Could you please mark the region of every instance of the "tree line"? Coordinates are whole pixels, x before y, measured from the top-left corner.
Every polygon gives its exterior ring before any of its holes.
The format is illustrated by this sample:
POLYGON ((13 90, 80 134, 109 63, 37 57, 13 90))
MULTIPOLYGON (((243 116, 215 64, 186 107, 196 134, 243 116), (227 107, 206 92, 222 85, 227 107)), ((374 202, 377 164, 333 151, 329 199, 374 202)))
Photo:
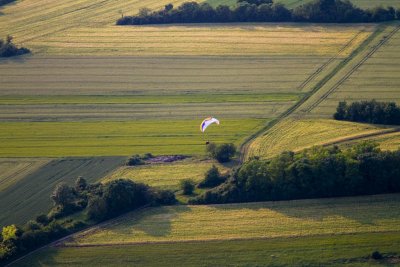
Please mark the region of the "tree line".
POLYGON ((5 5, 16 1, 17 0, 0 0, 0 7, 5 5))
POLYGON ((191 201, 192 204, 224 203, 298 199, 363 195, 400 192, 400 149, 396 151, 381 151, 375 143, 365 142, 343 150, 336 146, 328 148, 322 147, 315 147, 296 154, 292 152, 285 152, 271 160, 264 160, 254 159, 245 163, 225 182, 191 201))
POLYGON ((299 6, 290 10, 280 3, 275 3, 271 0, 239 0, 236 7, 232 8, 226 5, 220 5, 214 8, 210 4, 206 3, 186 2, 177 8, 170 4, 166 5, 163 10, 155 11, 145 8, 141 9, 138 15, 134 16, 126 16, 117 20, 117 25, 134 25, 157 24, 180 23, 216 23, 239 22, 304 22, 327 23, 349 23, 389 21, 391 20, 400 19, 400 9, 397 10, 392 7, 377 7, 370 9, 362 9, 355 6, 348 0, 316 0, 299 6))
POLYGON ((4 226, 0 234, 0 265, 37 248, 72 233, 99 222, 106 220, 147 205, 161 205, 172 204, 176 202, 174 192, 162 190, 157 190, 146 185, 123 179, 114 180, 104 184, 100 183, 88 184, 84 178, 79 177, 76 181, 74 186, 69 186, 63 183, 56 186, 51 196, 53 202, 53 206, 48 214, 43 214, 38 216, 21 227, 14 225, 4 226), (71 215, 80 212, 86 215, 84 220, 71 219, 71 215))
POLYGON ((393 102, 377 102, 375 99, 370 101, 366 101, 354 102, 348 105, 346 101, 340 102, 337 107, 336 112, 333 116, 335 120, 344 120, 349 121, 370 123, 377 124, 400 125, 400 108, 393 102))
POLYGON ((5 40, 1 39, 0 40, 0 57, 7 57, 16 56, 28 53, 30 53, 30 50, 24 47, 19 48, 12 42, 13 38, 12 36, 8 35, 5 40))

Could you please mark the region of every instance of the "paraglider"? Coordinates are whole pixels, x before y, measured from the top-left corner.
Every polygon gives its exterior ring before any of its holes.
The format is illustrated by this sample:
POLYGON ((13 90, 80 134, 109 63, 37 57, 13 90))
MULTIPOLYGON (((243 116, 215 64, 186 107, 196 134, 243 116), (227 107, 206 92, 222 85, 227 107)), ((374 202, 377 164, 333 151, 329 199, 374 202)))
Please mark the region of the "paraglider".
MULTIPOLYGON (((210 125, 215 123, 215 124, 219 125, 220 124, 219 120, 213 117, 209 117, 205 119, 204 119, 200 125, 200 131, 204 133, 208 126, 210 126, 210 125)), ((209 144, 209 142, 207 139, 206 144, 209 144)))

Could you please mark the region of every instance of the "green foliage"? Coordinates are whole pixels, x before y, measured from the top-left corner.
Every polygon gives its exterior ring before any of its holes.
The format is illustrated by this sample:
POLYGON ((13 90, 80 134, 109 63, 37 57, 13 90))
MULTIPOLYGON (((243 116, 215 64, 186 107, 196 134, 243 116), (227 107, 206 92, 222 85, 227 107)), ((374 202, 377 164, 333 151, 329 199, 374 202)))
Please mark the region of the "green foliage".
POLYGON ((221 175, 218 169, 214 164, 210 169, 206 172, 204 180, 199 183, 198 187, 201 188, 214 187, 222 183, 227 179, 221 175))
POLYGON ((184 195, 189 195, 193 194, 193 192, 195 188, 195 182, 191 179, 185 179, 180 181, 180 186, 182 190, 184 195))
POLYGON ((117 22, 117 25, 124 25, 131 24, 135 25, 150 24, 181 23, 237 22, 270 22, 275 21, 288 22, 292 21, 307 22, 340 23, 351 22, 375 22, 396 20, 396 10, 392 7, 385 8, 380 7, 364 10, 354 6, 350 1, 334 0, 316 0, 299 6, 290 10, 280 3, 275 3, 269 0, 239 0, 237 6, 232 9, 224 4, 214 8, 208 3, 185 2, 176 9, 161 10, 152 12, 148 10, 141 12, 136 16, 129 16, 120 18, 117 22))
POLYGON ((338 104, 336 112, 333 117, 337 120, 343 120, 359 122, 363 122, 377 124, 383 124, 400 125, 400 109, 395 102, 377 102, 375 99, 370 101, 366 101, 354 102, 349 105, 344 101, 338 104))
POLYGON ((51 197, 55 205, 66 206, 72 202, 75 198, 73 189, 64 183, 61 183, 57 185, 52 194, 51 197))
POLYGON ((74 188, 76 192, 81 192, 87 189, 87 182, 83 177, 79 176, 75 182, 75 184, 74 188))
POLYGON ((21 233, 19 228, 15 225, 10 225, 2 228, 2 232, 1 234, 3 242, 10 240, 16 240, 20 234, 21 233))
POLYGON ((208 143, 206 147, 206 151, 208 155, 217 160, 221 163, 228 162, 229 162, 236 152, 236 148, 234 144, 230 143, 231 144, 224 144, 218 145, 214 143, 208 143))
POLYGON ((128 166, 132 166, 141 165, 145 164, 140 155, 134 155, 132 156, 128 159, 128 160, 126 164, 128 166))
MULTIPOLYGON (((0 57, 7 57, 16 56, 24 54, 31 52, 30 51, 29 49, 22 47, 23 48, 19 48, 12 42, 13 38, 12 36, 8 35, 5 40, 0 39, 0 57)), ((1 6, 1 2, 0 4, 1 6)))
POLYGON ((235 173, 234 177, 218 187, 207 192, 192 203, 218 203, 248 201, 278 200, 308 198, 347 196, 366 194, 375 194, 400 192, 400 150, 392 152, 381 152, 375 143, 364 142, 343 151, 337 147, 326 148, 322 147, 314 147, 296 155, 292 152, 285 152, 269 161, 253 160, 247 162, 235 173))

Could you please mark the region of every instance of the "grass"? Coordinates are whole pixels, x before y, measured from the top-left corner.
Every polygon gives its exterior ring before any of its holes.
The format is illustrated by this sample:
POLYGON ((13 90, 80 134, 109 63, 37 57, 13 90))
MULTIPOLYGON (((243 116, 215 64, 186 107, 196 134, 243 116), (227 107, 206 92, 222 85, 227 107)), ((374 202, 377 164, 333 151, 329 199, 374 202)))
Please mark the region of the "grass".
POLYGON ((272 202, 199 206, 185 206, 185 205, 151 208, 125 216, 111 224, 91 232, 83 233, 67 240, 63 245, 68 246, 118 244, 128 244, 154 242, 175 242, 201 240, 216 240, 262 238, 295 237, 323 235, 329 235, 377 232, 400 232, 400 212, 398 208, 400 195, 386 195, 362 197, 272 202))
POLYGON ((398 59, 400 40, 399 24, 394 23, 387 25, 369 46, 360 55, 356 57, 332 79, 332 83, 327 85, 320 90, 321 93, 314 95, 310 102, 317 102, 307 111, 307 115, 314 117, 327 117, 334 113, 338 102, 345 100, 349 102, 375 99, 379 101, 393 101, 400 105, 400 79, 398 75, 400 68, 400 64, 397 59, 398 59), (327 89, 328 92, 321 96, 327 89))
POLYGON ((47 248, 37 252, 11 266, 57 266, 61 265, 76 266, 125 266, 134 264, 140 266, 224 266, 228 265, 237 266, 292 266, 341 266, 345 265, 356 266, 381 266, 390 262, 386 261, 378 262, 368 258, 375 249, 385 254, 400 254, 400 238, 398 234, 388 233, 362 233, 354 235, 311 236, 298 238, 281 238, 261 240, 232 240, 201 242, 192 242, 161 244, 150 244, 97 247, 59 247, 47 248))
POLYGON ((105 121, 100 122, 0 122, 1 131, 0 136, 0 157, 53 157, 76 156, 127 156, 135 154, 151 153, 156 155, 165 154, 204 154, 204 144, 207 138, 211 141, 219 143, 224 142, 232 142, 239 145, 249 133, 257 130, 266 121, 259 119, 227 119, 219 117, 222 125, 208 128, 206 136, 199 131, 200 116, 197 120, 155 120, 116 122, 105 121))
POLYGON ((125 158, 121 157, 97 157, 95 158, 70 158, 57 160, 53 160, 34 171, 32 171, 5 189, 0 191, 0 228, 5 225, 12 224, 17 224, 21 225, 36 216, 48 212, 52 204, 50 198, 50 196, 56 185, 61 182, 69 184, 73 184, 78 176, 82 176, 89 182, 93 182, 98 181, 114 169, 121 165, 125 158))
POLYGON ((163 188, 161 189, 179 190, 180 181, 184 179, 191 179, 198 182, 204 179, 204 175, 209 168, 215 163, 221 172, 227 171, 225 167, 212 161, 201 161, 194 159, 185 159, 187 160, 170 163, 156 164, 135 166, 131 167, 125 166, 118 169, 103 179, 104 182, 119 178, 124 178, 143 183, 156 187, 163 188))
POLYGON ((22 179, 29 174, 35 171, 50 161, 49 159, 14 159, 0 158, 0 192, 5 190, 22 179))
POLYGON ((279 154, 284 151, 295 151, 295 152, 317 145, 323 145, 328 143, 339 142, 340 140, 362 136, 368 134, 383 132, 387 128, 374 125, 341 121, 337 121, 332 119, 303 119, 289 118, 284 120, 283 120, 276 125, 266 134, 259 137, 250 145, 249 156, 258 156, 266 158, 270 158, 279 154))
POLYGON ((124 96, 108 95, 98 96, 78 96, 74 95, 62 96, 5 96, 0 102, 0 120, 29 121, 47 121, 94 120, 151 120, 168 119, 180 120, 207 117, 211 114, 218 117, 231 118, 271 118, 276 116, 292 105, 300 98, 301 94, 233 94, 229 95, 196 94, 192 95, 174 95, 156 96, 152 95, 124 96))

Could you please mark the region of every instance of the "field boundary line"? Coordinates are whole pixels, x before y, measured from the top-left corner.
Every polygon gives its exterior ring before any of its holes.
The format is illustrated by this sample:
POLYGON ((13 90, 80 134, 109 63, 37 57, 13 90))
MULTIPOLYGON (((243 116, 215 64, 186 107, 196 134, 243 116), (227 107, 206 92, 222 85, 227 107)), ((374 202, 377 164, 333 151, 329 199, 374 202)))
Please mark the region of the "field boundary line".
POLYGON ((358 70, 358 68, 364 64, 368 59, 394 36, 400 29, 400 25, 397 25, 390 33, 381 40, 380 40, 378 44, 371 49, 358 63, 354 66, 337 82, 326 92, 316 101, 309 107, 304 111, 308 113, 316 107, 331 94, 338 89, 338 87, 342 85, 354 72, 358 70))
MULTIPOLYGON (((267 125, 258 131, 247 138, 240 147, 239 164, 244 162, 248 153, 249 147, 252 142, 260 135, 266 132, 283 119, 287 117, 293 113, 309 99, 313 95, 318 91, 330 80, 334 77, 337 72, 343 68, 357 55, 378 35, 381 31, 381 26, 379 25, 371 35, 367 38, 359 45, 357 49, 353 50, 350 55, 340 62, 332 71, 327 74, 314 86, 312 90, 304 94, 304 97, 297 102, 287 110, 281 114, 275 119, 271 120, 267 125)), ((342 50, 341 50, 336 54, 339 55, 342 50)), ((345 47, 349 44, 347 43, 344 47, 345 47)))
POLYGON ((372 133, 362 134, 354 136, 349 137, 345 137, 341 139, 337 140, 329 141, 325 143, 324 143, 321 145, 325 147, 327 146, 345 143, 361 139, 370 137, 374 137, 383 136, 394 133, 400 132, 400 128, 396 128, 392 129, 384 130, 383 131, 372 133))
POLYGON ((355 39, 363 33, 365 32, 365 29, 363 29, 360 31, 352 38, 332 57, 321 66, 304 81, 297 89, 300 90, 304 89, 305 86, 310 82, 319 74, 331 63, 336 59, 339 58, 339 55, 348 48, 355 39))

